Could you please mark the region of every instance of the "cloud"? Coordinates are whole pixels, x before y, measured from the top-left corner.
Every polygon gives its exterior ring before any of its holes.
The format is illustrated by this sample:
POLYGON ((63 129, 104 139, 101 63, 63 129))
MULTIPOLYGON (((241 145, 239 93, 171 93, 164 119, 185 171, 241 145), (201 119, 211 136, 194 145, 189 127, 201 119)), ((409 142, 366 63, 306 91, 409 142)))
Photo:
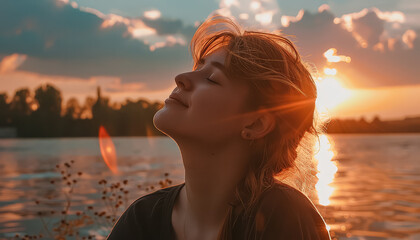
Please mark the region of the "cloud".
POLYGON ((13 55, 5 56, 0 62, 0 74, 8 72, 12 72, 16 69, 26 60, 27 56, 23 54, 11 54, 13 55))
MULTIPOLYGON (((172 84, 174 77, 177 73, 191 69, 191 59, 188 52, 188 44, 197 27, 186 25, 180 19, 168 19, 162 16, 158 10, 145 11, 143 16, 132 18, 111 14, 104 14, 94 9, 81 7, 63 0, 22 0, 5 2, 0 10, 0 56, 26 56, 21 58, 14 57, 2 60, 2 71, 23 71, 52 76, 65 76, 88 80, 94 77, 103 76, 118 78, 121 84, 142 83, 142 87, 151 91, 165 89, 172 84)), ((365 9, 361 11, 337 16, 332 13, 328 5, 322 5, 318 12, 300 11, 296 17, 283 15, 276 0, 237 0, 223 0, 217 12, 236 17, 241 24, 251 28, 280 29, 295 42, 304 59, 314 63, 322 73, 324 67, 335 68, 338 76, 347 86, 358 88, 420 84, 420 71, 416 64, 420 59, 419 30, 407 24, 407 18, 404 13, 396 11, 381 11, 376 8, 365 9), (337 54, 351 57, 352 62, 327 63, 324 53, 330 48, 336 48, 337 54)))
MULTIPOLYGON (((419 38, 420 29, 413 28, 412 24, 407 24, 407 18, 402 11, 382 11, 374 7, 362 9, 361 11, 347 13, 337 17, 332 11, 329 5, 323 4, 318 7, 318 12, 312 12, 301 9, 296 16, 288 16, 283 14, 276 1, 270 0, 261 1, 257 0, 246 0, 240 1, 224 0, 219 2, 221 8, 217 12, 223 15, 235 17, 245 28, 279 29, 296 44, 304 60, 312 63, 317 67, 319 72, 323 72, 324 68, 336 69, 336 76, 346 87, 359 88, 369 88, 389 86, 415 85, 420 83, 420 69, 415 65, 420 61, 419 38), (352 59, 351 63, 346 61, 335 63, 327 62, 324 53, 333 48, 341 55, 348 56, 352 59), (268 10, 272 12, 268 15, 258 15, 268 10)), ((279 2, 280 6, 286 4, 279 2)))
POLYGON ((414 46, 414 42, 417 38, 418 37, 416 32, 410 29, 409 28, 402 36, 402 40, 409 48, 413 48, 414 46))
POLYGON ((336 48, 338 53, 352 58, 350 63, 337 63, 333 66, 339 71, 337 75, 347 86, 355 88, 368 88, 389 86, 415 85, 420 83, 420 69, 416 66, 420 60, 420 52, 419 29, 408 29, 404 25, 404 16, 397 12, 382 12, 375 8, 363 10, 359 12, 345 15, 339 18, 328 10, 316 13, 312 13, 305 11, 302 17, 296 21, 291 21, 288 26, 282 28, 283 32, 294 36, 295 42, 306 60, 314 63, 321 70, 328 65, 322 54, 330 48, 336 48))
POLYGON ((158 10, 148 10, 150 11, 145 11, 144 13, 144 17, 148 19, 155 20, 161 17, 161 12, 158 10))
POLYGON ((156 30, 158 35, 179 34, 183 36, 187 39, 190 40, 192 37, 196 29, 196 27, 192 26, 184 26, 183 22, 181 20, 177 19, 165 19, 161 18, 155 19, 150 19, 146 17, 142 17, 141 20, 148 26, 156 30))
POLYGON ((245 26, 253 28, 260 28, 272 30, 276 29, 276 21, 279 20, 280 13, 278 5, 275 0, 221 0, 219 3, 219 9, 212 13, 217 13, 225 16, 234 17, 238 19, 239 23, 245 26))
POLYGON ((189 40, 194 27, 184 27, 181 21, 168 20, 161 18, 152 19, 144 17, 138 18, 126 18, 112 14, 108 15, 103 14, 93 9, 81 8, 65 1, 43 0, 32 1, 28 0, 10 1, 3 4, 0 13, 0 55, 23 54, 27 55, 26 61, 17 68, 17 70, 32 72, 48 75, 58 75, 88 79, 94 76, 101 76, 120 77, 122 82, 142 82, 150 89, 166 88, 177 72, 188 69, 191 62, 186 44, 189 40))

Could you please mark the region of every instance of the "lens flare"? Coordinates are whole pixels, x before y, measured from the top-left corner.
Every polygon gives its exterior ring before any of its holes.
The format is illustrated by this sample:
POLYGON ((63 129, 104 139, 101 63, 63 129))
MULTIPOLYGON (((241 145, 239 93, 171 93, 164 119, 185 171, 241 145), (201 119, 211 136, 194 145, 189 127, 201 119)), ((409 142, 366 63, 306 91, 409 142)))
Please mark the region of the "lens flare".
POLYGON ((99 142, 101 154, 104 161, 108 167, 114 174, 118 174, 118 168, 117 163, 116 152, 115 147, 108 133, 105 128, 106 127, 100 126, 99 131, 99 142))

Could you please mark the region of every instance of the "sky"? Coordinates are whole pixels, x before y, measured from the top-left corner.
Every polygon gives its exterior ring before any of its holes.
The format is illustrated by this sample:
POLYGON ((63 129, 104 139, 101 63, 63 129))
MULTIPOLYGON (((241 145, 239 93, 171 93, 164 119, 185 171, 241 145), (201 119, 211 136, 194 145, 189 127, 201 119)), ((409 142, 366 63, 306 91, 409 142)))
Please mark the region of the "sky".
POLYGON ((103 95, 110 97, 112 102, 143 98, 155 101, 163 101, 175 87, 174 77, 178 74, 192 69, 192 61, 188 48, 189 42, 199 24, 212 14, 217 13, 234 18, 247 29, 269 31, 280 30, 295 43, 305 62, 312 66, 319 90, 319 107, 334 117, 346 118, 363 116, 370 118, 377 115, 385 119, 395 119, 407 116, 420 116, 420 67, 420 0, 338 0, 334 1, 306 0, 186 0, 179 1, 167 0, 146 1, 142 0, 73 0, 4 0, 0 4, 0 92, 6 92, 10 98, 18 88, 27 87, 32 91, 42 84, 51 83, 62 91, 64 102, 74 96, 82 103, 87 96, 95 96, 97 86, 101 87, 103 95))

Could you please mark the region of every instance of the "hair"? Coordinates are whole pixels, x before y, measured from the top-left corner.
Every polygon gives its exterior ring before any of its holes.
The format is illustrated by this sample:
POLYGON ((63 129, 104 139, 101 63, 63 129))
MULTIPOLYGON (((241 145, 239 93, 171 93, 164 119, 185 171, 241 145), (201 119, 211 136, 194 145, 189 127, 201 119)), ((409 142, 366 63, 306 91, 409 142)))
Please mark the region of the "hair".
MULTIPOLYGON (((227 77, 235 81, 244 81, 250 86, 251 92, 246 103, 251 111, 257 111, 273 115, 276 120, 275 128, 262 139, 251 145, 254 153, 246 175, 236 187, 235 198, 227 214, 218 238, 222 240, 232 239, 232 232, 235 219, 241 212, 249 216, 265 191, 280 182, 290 185, 303 192, 309 192, 313 187, 314 177, 313 144, 319 132, 319 126, 315 109, 315 102, 317 95, 316 86, 308 67, 302 60, 293 43, 279 33, 271 33, 259 31, 250 31, 244 30, 236 23, 232 19, 218 15, 214 15, 202 23, 193 36, 190 46, 194 64, 194 71, 203 58, 220 49, 226 50, 225 66, 227 70, 227 77)), ((255 231, 247 230, 247 239, 255 239, 255 231)), ((257 223, 253 222, 249 225, 251 229, 255 229, 257 223)))

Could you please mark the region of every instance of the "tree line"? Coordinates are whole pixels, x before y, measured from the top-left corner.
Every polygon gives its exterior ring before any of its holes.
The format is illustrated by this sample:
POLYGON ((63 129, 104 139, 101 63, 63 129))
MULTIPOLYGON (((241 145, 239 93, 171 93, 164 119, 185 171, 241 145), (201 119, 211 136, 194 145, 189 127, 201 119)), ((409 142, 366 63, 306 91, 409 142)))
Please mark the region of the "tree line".
POLYGON ((124 103, 111 103, 109 98, 101 96, 100 88, 98 86, 96 99, 92 97, 87 97, 84 103, 80 104, 76 98, 70 98, 64 105, 61 91, 49 83, 38 87, 32 92, 27 88, 22 88, 15 91, 14 96, 8 99, 7 93, 0 93, 0 127, 12 127, 16 129, 17 137, 94 137, 98 136, 99 126, 103 125, 111 136, 150 136, 163 135, 153 125, 152 119, 154 115, 164 104, 160 102, 151 102, 141 98, 135 101, 127 99, 124 103))
POLYGON ((328 122, 326 127, 327 133, 420 133, 420 117, 405 117, 404 119, 392 120, 382 120, 377 116, 372 119, 372 121, 367 121, 363 116, 359 119, 332 119, 328 122))
MULTIPOLYGON (((101 96, 100 88, 98 86, 96 99, 90 96, 86 98, 84 103, 80 104, 76 98, 70 98, 64 105, 60 90, 50 84, 38 86, 33 93, 27 87, 16 90, 14 96, 9 100, 6 93, 0 93, 0 127, 11 127, 16 129, 17 137, 98 137, 99 126, 103 125, 111 136, 164 136, 153 125, 153 116, 164 105, 160 102, 151 102, 141 98, 135 101, 127 99, 124 103, 111 103, 109 98, 101 96)), ((377 116, 371 121, 367 121, 363 117, 359 119, 332 119, 326 126, 326 133, 383 133, 420 132, 420 117, 414 117, 390 121, 383 121, 377 116)))

